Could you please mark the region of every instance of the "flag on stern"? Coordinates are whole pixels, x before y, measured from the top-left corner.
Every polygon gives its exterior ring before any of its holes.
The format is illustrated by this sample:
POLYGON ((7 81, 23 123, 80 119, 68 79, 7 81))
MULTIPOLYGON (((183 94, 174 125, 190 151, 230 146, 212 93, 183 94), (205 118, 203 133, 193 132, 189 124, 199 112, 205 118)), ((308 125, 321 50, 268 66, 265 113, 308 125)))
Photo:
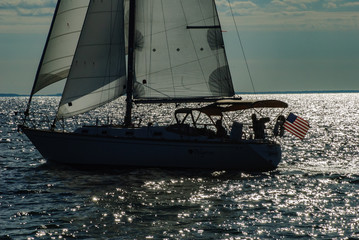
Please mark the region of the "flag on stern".
POLYGON ((309 125, 308 121, 305 120, 300 117, 299 117, 292 113, 290 113, 287 118, 284 124, 284 128, 289 132, 302 140, 305 136, 309 129, 309 125))

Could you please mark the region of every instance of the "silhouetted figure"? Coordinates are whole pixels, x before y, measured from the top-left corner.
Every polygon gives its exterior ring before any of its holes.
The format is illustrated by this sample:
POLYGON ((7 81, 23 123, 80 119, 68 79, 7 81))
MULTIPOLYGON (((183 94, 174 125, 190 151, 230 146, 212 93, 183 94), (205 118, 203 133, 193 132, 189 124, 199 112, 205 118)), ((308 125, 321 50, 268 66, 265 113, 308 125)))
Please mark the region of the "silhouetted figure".
POLYGON ((278 136, 282 137, 284 134, 284 127, 285 117, 283 115, 279 115, 277 119, 273 131, 274 136, 278 136))
POLYGON ((217 130, 216 136, 217 135, 219 137, 223 137, 227 135, 227 133, 225 129, 222 124, 222 122, 219 118, 219 120, 217 120, 215 126, 217 130))
POLYGON ((265 137, 265 123, 269 122, 271 120, 268 117, 264 118, 257 119, 256 114, 252 114, 252 118, 253 128, 255 139, 264 139, 265 137))

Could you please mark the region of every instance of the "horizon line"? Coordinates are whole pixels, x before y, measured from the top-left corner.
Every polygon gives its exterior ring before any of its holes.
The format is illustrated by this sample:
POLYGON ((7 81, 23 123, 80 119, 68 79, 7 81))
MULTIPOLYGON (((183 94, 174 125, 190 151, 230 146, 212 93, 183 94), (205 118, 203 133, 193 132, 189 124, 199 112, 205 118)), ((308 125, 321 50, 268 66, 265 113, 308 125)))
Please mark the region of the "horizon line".
MULTIPOLYGON (((359 93, 359 90, 302 90, 300 91, 268 91, 248 92, 235 92, 235 94, 253 95, 262 94, 301 94, 320 93, 359 93)), ((26 97, 31 95, 29 94, 25 94, 7 93, 0 93, 0 97, 26 97)), ((46 94, 34 95, 35 97, 38 96, 38 97, 45 96, 62 96, 62 94, 61 93, 58 93, 54 94, 46 94)))

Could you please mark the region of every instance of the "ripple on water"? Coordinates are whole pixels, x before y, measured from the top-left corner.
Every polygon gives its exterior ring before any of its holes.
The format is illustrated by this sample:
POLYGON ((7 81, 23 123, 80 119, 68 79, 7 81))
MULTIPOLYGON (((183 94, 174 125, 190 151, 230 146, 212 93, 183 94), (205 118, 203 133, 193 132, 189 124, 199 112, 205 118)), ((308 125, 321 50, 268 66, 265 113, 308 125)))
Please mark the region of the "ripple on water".
MULTIPOLYGON (((27 139, 16 132, 16 125, 13 112, 21 109, 27 103, 25 98, 0 98, 0 180, 2 184, 0 190, 0 239, 208 239, 289 239, 293 238, 316 239, 359 239, 359 186, 358 153, 359 144, 357 119, 359 102, 359 94, 307 94, 305 95, 276 95, 268 97, 287 100, 297 114, 310 121, 311 128, 303 142, 287 134, 283 140, 283 161, 275 172, 260 174, 241 174, 236 172, 152 169, 81 169, 53 164, 47 164, 27 139)), ((59 98, 35 98, 35 111, 43 109, 54 112, 59 98)), ((163 114, 154 108, 150 110, 155 114, 149 117, 139 116, 143 121, 154 120, 163 114)), ((104 113, 96 109, 91 115, 96 116, 104 113)), ((76 123, 77 119, 69 119, 70 127, 76 123)), ((119 107, 110 104, 105 111, 119 107)), ((115 111, 114 119, 121 113, 121 109, 115 111)), ((171 106, 165 112, 172 112, 171 106)))

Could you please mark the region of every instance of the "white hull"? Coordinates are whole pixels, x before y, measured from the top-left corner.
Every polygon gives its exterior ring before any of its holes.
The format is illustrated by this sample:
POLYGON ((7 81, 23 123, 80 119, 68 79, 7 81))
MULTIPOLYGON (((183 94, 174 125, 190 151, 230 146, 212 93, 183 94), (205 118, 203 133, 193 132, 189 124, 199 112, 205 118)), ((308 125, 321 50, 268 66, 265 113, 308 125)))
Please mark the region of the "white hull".
POLYGON ((161 137, 157 139, 151 138, 139 138, 131 136, 116 136, 96 134, 70 133, 30 129, 24 128, 23 131, 33 143, 44 158, 50 161, 67 164, 84 165, 98 165, 119 166, 142 167, 185 168, 234 169, 245 171, 267 171, 274 170, 280 162, 281 156, 281 150, 278 144, 267 142, 256 142, 248 140, 237 142, 225 141, 218 139, 203 141, 199 139, 194 140, 168 139, 161 137))

